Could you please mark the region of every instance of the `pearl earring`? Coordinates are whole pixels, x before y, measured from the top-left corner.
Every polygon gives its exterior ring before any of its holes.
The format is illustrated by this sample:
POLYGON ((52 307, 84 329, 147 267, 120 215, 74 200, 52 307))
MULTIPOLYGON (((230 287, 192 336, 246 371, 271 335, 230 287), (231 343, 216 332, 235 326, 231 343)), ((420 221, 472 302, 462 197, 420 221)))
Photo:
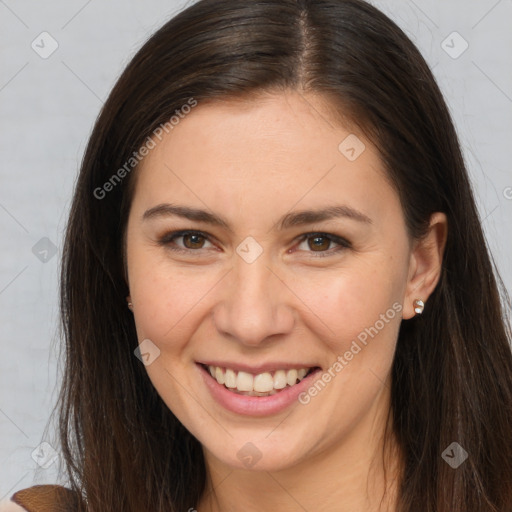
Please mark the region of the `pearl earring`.
POLYGON ((424 303, 422 300, 418 299, 415 299, 413 303, 415 313, 419 315, 420 315, 423 313, 424 307, 424 303))

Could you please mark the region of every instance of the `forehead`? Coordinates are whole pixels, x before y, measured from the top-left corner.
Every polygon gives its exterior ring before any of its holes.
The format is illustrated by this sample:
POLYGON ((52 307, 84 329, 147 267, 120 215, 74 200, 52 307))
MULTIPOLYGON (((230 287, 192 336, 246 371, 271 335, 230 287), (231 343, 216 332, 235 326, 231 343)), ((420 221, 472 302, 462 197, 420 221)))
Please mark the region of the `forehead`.
POLYGON ((300 206, 317 207, 328 201, 346 201, 366 203, 370 214, 383 201, 397 201, 397 196, 388 184, 377 150, 361 133, 354 133, 351 128, 334 123, 332 112, 321 98, 296 93, 284 93, 258 97, 250 100, 218 101, 197 105, 176 124, 144 159, 139 169, 135 196, 148 205, 179 197, 205 205, 216 204, 235 217, 243 210, 261 214, 262 207, 290 209, 300 201, 300 206))
POLYGON ((208 153, 226 158, 239 158, 242 163, 251 155, 253 169, 259 162, 277 155, 283 156, 276 163, 276 168, 282 163, 299 159, 307 154, 315 154, 319 158, 338 153, 338 140, 341 135, 348 132, 346 127, 335 121, 331 111, 320 97, 293 92, 285 92, 278 94, 263 94, 251 99, 244 99, 213 101, 203 104, 199 103, 193 111, 183 117, 167 138, 168 143, 174 138, 174 144, 193 146, 202 153, 208 153))

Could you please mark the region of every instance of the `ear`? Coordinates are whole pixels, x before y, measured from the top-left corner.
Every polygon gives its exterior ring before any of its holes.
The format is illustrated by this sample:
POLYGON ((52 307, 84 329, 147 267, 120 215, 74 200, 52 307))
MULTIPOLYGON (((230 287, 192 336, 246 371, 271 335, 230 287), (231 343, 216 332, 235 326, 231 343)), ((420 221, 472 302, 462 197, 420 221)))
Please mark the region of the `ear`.
POLYGON ((424 237, 414 242, 409 262, 409 270, 405 296, 404 300, 403 319, 408 319, 416 316, 413 303, 416 299, 420 299, 425 303, 435 288, 439 280, 441 273, 443 256, 446 243, 448 226, 446 215, 440 212, 437 212, 431 215, 428 232, 424 237))

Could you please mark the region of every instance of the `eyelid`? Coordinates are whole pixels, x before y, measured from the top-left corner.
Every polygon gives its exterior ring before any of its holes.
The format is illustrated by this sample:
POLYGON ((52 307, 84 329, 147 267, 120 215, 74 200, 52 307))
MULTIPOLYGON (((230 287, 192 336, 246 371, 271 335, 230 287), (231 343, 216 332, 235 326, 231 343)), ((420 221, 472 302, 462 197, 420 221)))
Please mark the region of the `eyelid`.
MULTIPOLYGON (((334 234, 318 231, 303 233, 294 239, 295 245, 301 243, 310 238, 317 237, 322 237, 326 238, 339 247, 337 248, 332 248, 325 251, 304 251, 316 255, 313 257, 322 257, 331 255, 345 249, 349 249, 352 248, 352 244, 344 238, 334 234)), ((179 230, 166 233, 158 239, 159 244, 165 246, 174 251, 187 253, 189 254, 201 252, 205 248, 193 249, 189 249, 175 246, 171 247, 172 242, 176 239, 191 234, 199 235, 211 244, 213 240, 217 240, 213 236, 200 230, 192 229, 186 229, 184 230, 179 230)))
POLYGON ((212 239, 215 240, 213 236, 205 232, 199 230, 191 229, 181 230, 173 231, 166 233, 158 239, 159 244, 166 246, 172 250, 190 253, 193 252, 199 252, 204 248, 196 249, 197 250, 178 247, 170 247, 173 241, 178 238, 191 234, 200 236, 210 243, 212 243, 212 239))
POLYGON ((325 251, 305 251, 316 256, 313 257, 326 257, 339 252, 346 249, 351 249, 352 245, 349 241, 344 238, 340 236, 329 233, 323 232, 309 232, 302 235, 298 238, 299 243, 303 242, 310 238, 319 237, 326 238, 339 247, 335 248, 332 248, 325 251))

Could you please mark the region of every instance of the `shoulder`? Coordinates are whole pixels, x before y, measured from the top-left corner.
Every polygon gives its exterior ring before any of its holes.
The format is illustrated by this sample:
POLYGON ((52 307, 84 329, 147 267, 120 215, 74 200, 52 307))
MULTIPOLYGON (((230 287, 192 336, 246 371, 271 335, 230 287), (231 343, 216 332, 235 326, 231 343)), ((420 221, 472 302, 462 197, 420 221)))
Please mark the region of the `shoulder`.
POLYGON ((24 508, 17 504, 11 500, 9 500, 5 499, 0 502, 0 512, 26 512, 27 509, 24 508))
POLYGON ((16 492, 11 498, 0 503, 0 512, 70 512, 78 510, 80 500, 76 494, 69 489, 56 485, 36 485, 16 492))

